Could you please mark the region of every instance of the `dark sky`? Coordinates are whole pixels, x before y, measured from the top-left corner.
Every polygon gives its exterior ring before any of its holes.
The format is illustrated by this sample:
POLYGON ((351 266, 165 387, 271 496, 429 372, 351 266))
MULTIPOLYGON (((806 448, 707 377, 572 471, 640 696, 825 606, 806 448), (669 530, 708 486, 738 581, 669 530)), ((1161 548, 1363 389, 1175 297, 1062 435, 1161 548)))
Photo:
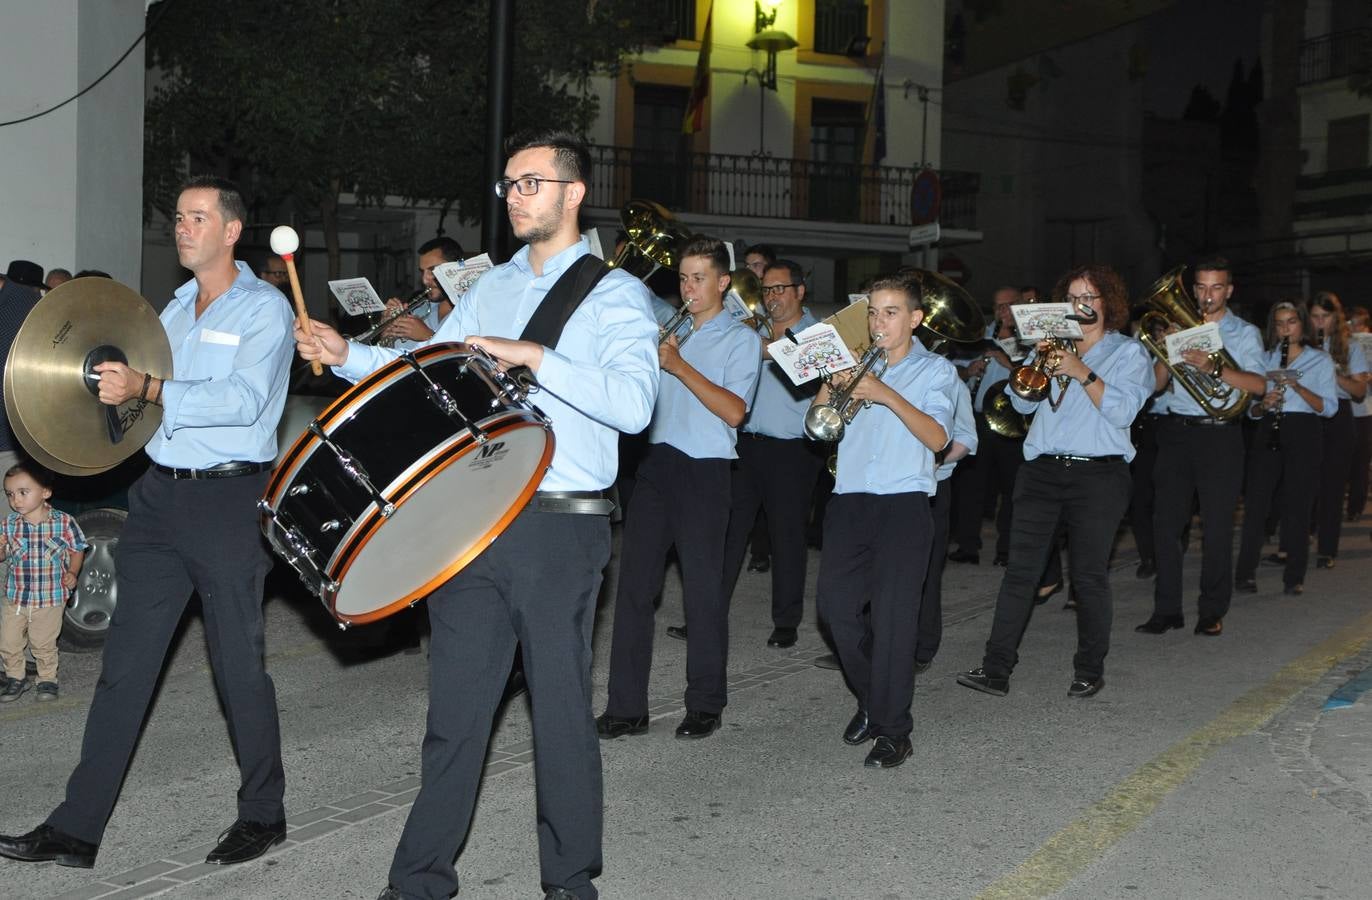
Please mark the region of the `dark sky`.
POLYGON ((1189 98, 1192 86, 1199 82, 1209 89, 1217 100, 1223 103, 1235 60, 1241 58, 1245 74, 1258 58, 1262 4, 1253 0, 1181 0, 1176 5, 1144 21, 1144 33, 1149 55, 1144 98, 1145 110, 1166 118, 1180 118, 1189 98))

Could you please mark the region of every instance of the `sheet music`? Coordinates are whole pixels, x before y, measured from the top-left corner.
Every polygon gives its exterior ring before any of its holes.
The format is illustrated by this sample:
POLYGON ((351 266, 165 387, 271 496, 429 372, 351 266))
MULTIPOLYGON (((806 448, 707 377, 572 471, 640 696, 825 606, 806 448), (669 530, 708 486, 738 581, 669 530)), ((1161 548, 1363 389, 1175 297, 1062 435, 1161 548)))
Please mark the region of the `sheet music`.
POLYGON ((783 338, 768 345, 767 351, 795 385, 799 386, 822 376, 851 368, 857 365, 857 361, 832 325, 819 323, 796 334, 794 340, 783 338))
POLYGON ((493 264, 488 254, 484 252, 466 260, 446 262, 434 267, 434 277, 443 288, 450 302, 456 303, 465 294, 481 275, 492 268, 493 264))
POLYGON ((1213 322, 1207 322, 1195 327, 1168 334, 1165 340, 1169 362, 1175 365, 1183 362, 1182 355, 1185 351, 1195 349, 1208 353, 1217 352, 1224 347, 1218 324, 1213 322))
POLYGON ((1070 303, 1028 303, 1014 305, 1010 307, 1015 319, 1017 330, 1022 341, 1028 342, 1042 340, 1049 337, 1057 337, 1071 339, 1081 339, 1083 334, 1079 323, 1067 317, 1078 313, 1070 303))
POLYGON ((328 281, 328 286, 339 304, 348 315, 356 316, 385 311, 385 305, 367 278, 361 277, 328 281))

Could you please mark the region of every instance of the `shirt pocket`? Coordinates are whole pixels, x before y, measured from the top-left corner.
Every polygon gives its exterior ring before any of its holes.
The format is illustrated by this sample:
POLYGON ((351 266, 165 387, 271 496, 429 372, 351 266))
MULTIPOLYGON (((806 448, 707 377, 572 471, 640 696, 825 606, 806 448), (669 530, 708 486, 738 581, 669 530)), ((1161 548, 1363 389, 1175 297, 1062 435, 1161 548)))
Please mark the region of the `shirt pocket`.
POLYGON ((226 378, 234 371, 234 363, 238 349, 237 345, 202 341, 195 346, 195 358, 192 369, 194 378, 209 378, 217 381, 226 378))

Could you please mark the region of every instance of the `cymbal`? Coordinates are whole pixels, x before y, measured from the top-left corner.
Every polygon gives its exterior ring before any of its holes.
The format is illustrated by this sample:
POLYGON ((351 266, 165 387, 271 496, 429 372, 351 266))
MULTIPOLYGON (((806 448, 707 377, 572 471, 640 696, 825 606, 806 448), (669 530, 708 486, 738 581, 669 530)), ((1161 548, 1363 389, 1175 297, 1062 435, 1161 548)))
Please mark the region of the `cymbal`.
POLYGON ((125 361, 131 368, 163 379, 172 375, 172 351, 156 312, 142 296, 111 279, 91 277, 70 280, 47 294, 28 314, 10 349, 4 372, 4 399, 11 429, 34 460, 66 475, 91 475, 110 469, 142 448, 161 424, 161 407, 136 399, 114 408, 99 402, 94 391, 99 381, 89 370, 101 361, 125 361))

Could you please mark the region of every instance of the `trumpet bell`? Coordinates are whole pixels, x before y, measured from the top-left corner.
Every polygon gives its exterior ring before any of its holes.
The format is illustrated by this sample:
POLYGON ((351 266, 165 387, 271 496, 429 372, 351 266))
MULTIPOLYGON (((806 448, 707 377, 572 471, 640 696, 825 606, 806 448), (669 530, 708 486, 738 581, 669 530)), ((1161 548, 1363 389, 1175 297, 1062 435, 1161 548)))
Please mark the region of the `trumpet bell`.
POLYGON ((987 390, 983 407, 983 414, 991 431, 999 436, 1009 439, 1022 439, 1027 435, 1028 425, 1027 418, 1015 410, 1010 399, 1003 393, 1009 379, 1003 379, 990 386, 987 390))
POLYGON ((1017 396, 1029 402, 1040 402, 1048 397, 1051 379, 1043 367, 1043 356, 1032 365, 1015 367, 1008 380, 1011 391, 1017 396))
POLYGON ((829 405, 813 405, 807 410, 804 421, 804 427, 807 434, 815 440, 826 442, 838 442, 842 438, 846 427, 843 417, 837 409, 829 405))

